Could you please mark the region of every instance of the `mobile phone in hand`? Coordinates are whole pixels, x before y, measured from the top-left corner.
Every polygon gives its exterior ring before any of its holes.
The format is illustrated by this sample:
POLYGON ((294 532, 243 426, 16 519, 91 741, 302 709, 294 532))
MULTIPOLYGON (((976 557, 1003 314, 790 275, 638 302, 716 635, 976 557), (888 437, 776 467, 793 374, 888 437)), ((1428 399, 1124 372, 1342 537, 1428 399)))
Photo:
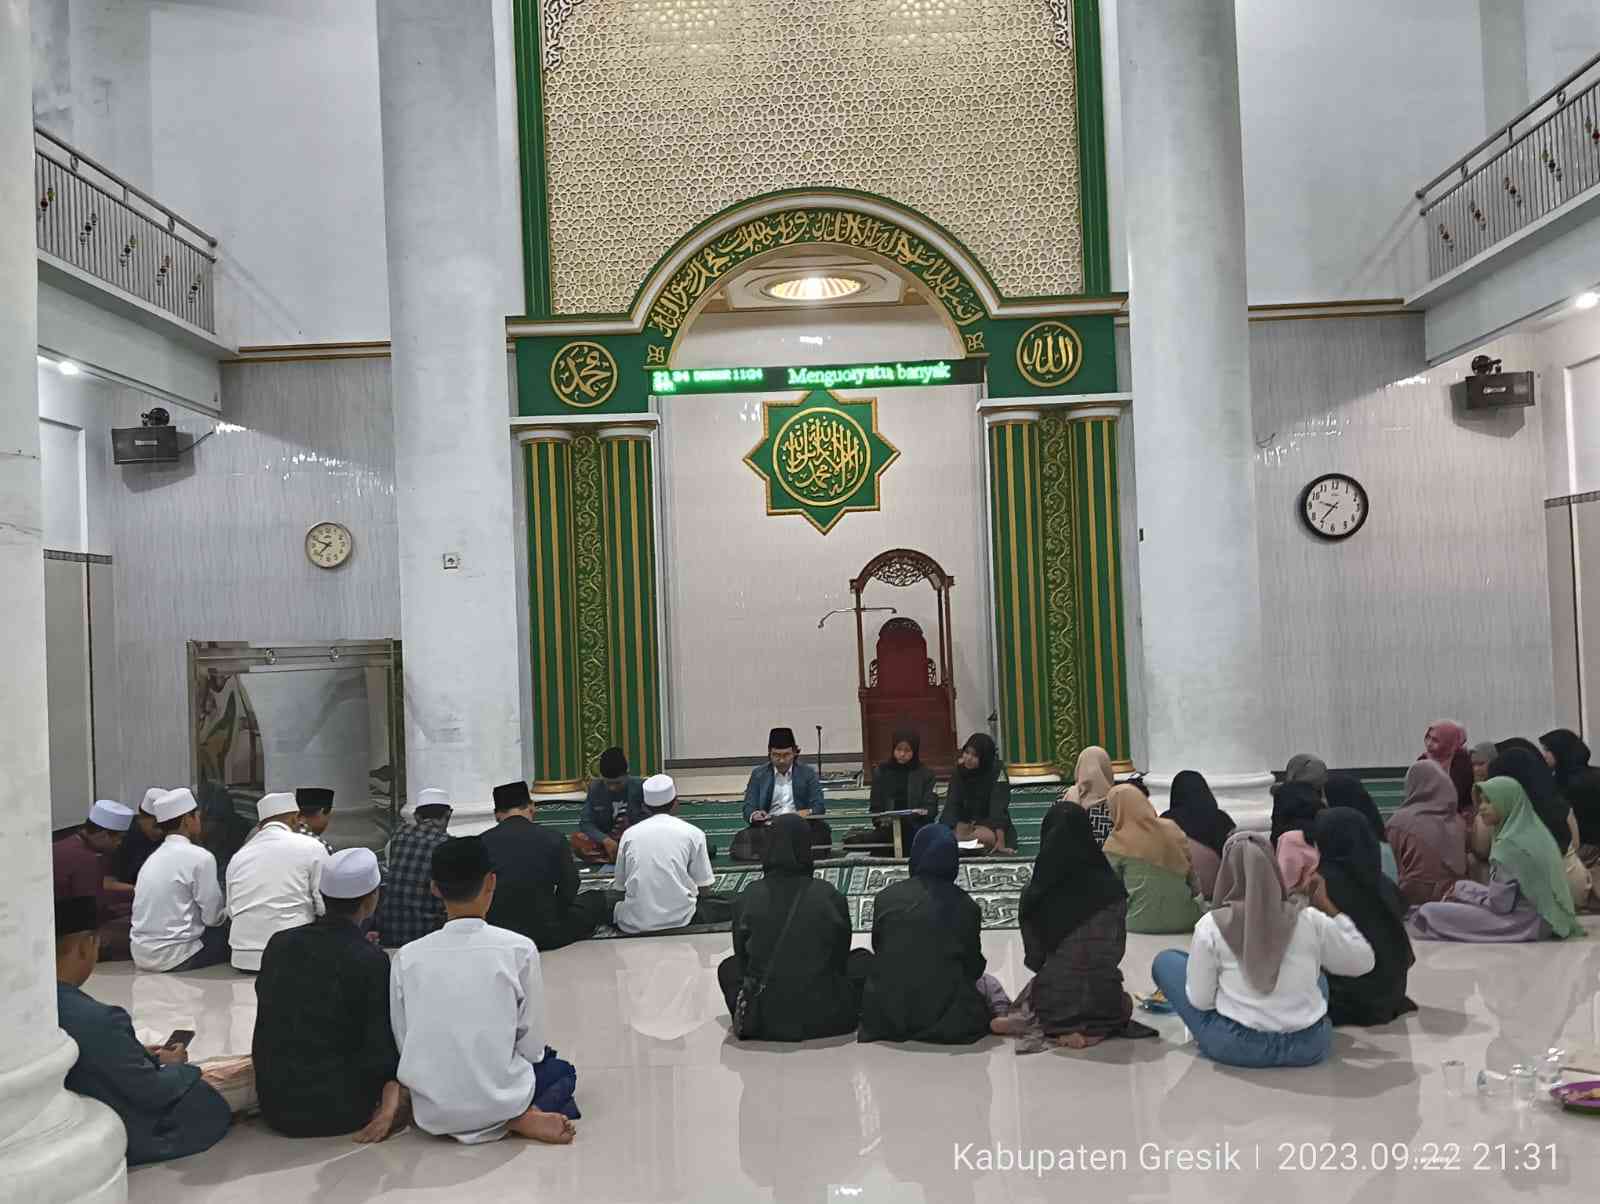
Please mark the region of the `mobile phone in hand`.
POLYGON ((194 1038, 196 1034, 194 1030, 177 1029, 171 1033, 161 1048, 170 1048, 176 1046, 187 1048, 194 1038))

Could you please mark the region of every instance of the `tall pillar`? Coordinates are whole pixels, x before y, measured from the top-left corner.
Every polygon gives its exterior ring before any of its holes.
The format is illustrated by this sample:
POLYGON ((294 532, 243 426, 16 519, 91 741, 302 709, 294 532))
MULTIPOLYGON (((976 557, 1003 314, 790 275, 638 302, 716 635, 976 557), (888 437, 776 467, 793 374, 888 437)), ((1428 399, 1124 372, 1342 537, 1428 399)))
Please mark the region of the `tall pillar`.
POLYGON ((1261 800, 1275 752, 1266 747, 1262 700, 1263 664, 1246 300, 1246 266, 1235 0, 1120 0, 1118 7, 1127 241, 1130 261, 1132 374, 1139 453, 1136 487, 1141 528, 1140 585, 1150 766, 1160 785, 1186 767, 1204 772, 1218 793, 1261 800))
POLYGON ((1041 499, 1040 413, 1035 410, 1011 410, 987 414, 991 529, 991 568, 996 621, 995 638, 1002 735, 1001 749, 1013 779, 1055 774, 1052 756, 1053 732, 1049 691, 1049 635, 1046 622, 1041 499))
POLYGON ((523 446, 528 520, 528 587, 535 779, 532 789, 541 794, 559 794, 579 789, 585 777, 581 742, 576 572, 574 555, 572 433, 563 429, 544 427, 522 431, 518 437, 523 446))
POLYGON ((656 611, 656 571, 653 462, 650 426, 628 425, 600 429, 603 527, 606 556, 610 739, 624 749, 636 773, 658 772, 663 764, 660 695, 660 674, 656 611))
POLYGON ((0 1031, 0 1195, 43 1204, 70 1201, 119 1202, 126 1199, 125 1132, 113 1110, 63 1089, 63 1078, 77 1059, 77 1046, 58 1028, 55 989, 46 692, 42 498, 37 383, 37 301, 29 5, 23 0, 0 0, 0 614, 5 616, 4 672, 0 672, 0 874, 7 885, 0 895, 0 977, 5 983, 0 1031))
POLYGON ((392 357, 401 624, 404 655, 408 791, 440 786, 470 810, 487 806, 493 783, 522 776, 511 470, 504 434, 510 413, 504 315, 521 308, 516 256, 497 241, 502 228, 493 0, 387 0, 376 8, 392 357))
POLYGON ((1068 422, 1072 466, 1074 547, 1078 586, 1079 690, 1084 744, 1105 747, 1118 769, 1131 768, 1123 622, 1117 434, 1118 405, 1071 410, 1068 422))

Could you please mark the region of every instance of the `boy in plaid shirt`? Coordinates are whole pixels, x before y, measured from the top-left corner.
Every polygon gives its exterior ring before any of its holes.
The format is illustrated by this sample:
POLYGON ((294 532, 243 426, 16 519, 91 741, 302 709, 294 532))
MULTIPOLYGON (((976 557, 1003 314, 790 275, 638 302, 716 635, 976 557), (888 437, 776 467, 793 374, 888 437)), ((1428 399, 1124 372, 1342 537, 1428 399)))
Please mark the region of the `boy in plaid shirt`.
POLYGON ((444 790, 426 789, 419 792, 411 823, 394 832, 388 844, 385 884, 374 924, 383 947, 397 948, 440 929, 446 920, 444 902, 431 892, 433 851, 448 839, 447 825, 453 811, 444 790))

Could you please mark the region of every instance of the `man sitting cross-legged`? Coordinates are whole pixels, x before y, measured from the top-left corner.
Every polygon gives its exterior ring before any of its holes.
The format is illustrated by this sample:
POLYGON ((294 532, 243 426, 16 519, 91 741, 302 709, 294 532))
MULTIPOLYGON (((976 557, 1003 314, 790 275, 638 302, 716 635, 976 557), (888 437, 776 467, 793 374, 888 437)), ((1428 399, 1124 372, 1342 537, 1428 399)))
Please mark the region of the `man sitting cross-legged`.
POLYGON ((189 1063, 186 1047, 151 1048, 140 1044, 126 1010, 94 1000, 82 989, 96 967, 98 952, 96 897, 57 898, 56 903, 56 959, 58 1023, 77 1044, 77 1058, 64 1083, 68 1089, 107 1104, 119 1114, 127 1133, 127 1162, 131 1166, 180 1158, 212 1147, 232 1125, 229 1105, 200 1068, 189 1063))
POLYGON ((568 840, 552 829, 537 822, 537 810, 525 780, 496 786, 493 791, 496 826, 481 834, 496 875, 496 897, 487 918, 490 924, 529 936, 542 952, 553 950, 590 936, 598 925, 611 921, 604 891, 580 892, 577 866, 568 840))
POLYGON ((324 914, 309 924, 275 933, 266 944, 255 986, 258 1008, 252 1048, 262 1117, 274 1130, 291 1137, 315 1137, 354 1133, 355 1142, 383 1141, 402 1120, 408 1101, 396 1078, 399 1055, 391 1026, 388 957, 362 935, 361 926, 377 910, 380 876, 376 855, 366 848, 351 848, 329 858, 319 877, 324 914))
POLYGON ((399 1080, 411 1093, 415 1121, 422 1130, 468 1143, 496 1141, 508 1132, 541 1141, 563 1145, 574 1138, 576 1070, 543 1043, 545 1024, 540 955, 531 939, 485 923, 497 882, 481 837, 451 838, 434 851, 431 864, 432 888, 443 901, 448 917, 443 928, 407 944, 395 954, 391 971, 391 1022, 400 1053, 399 1080))

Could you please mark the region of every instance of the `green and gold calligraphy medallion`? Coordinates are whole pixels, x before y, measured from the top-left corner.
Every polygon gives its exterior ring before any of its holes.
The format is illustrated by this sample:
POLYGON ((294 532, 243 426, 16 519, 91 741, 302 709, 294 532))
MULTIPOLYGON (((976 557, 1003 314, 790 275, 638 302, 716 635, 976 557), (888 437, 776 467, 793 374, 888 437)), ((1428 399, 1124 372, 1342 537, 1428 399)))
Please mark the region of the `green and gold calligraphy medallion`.
POLYGON ((877 399, 846 400, 820 388, 793 402, 766 401, 763 406, 764 437, 744 460, 766 483, 768 515, 800 515, 826 535, 845 513, 880 509, 879 477, 898 457, 900 452, 877 431, 877 399))

